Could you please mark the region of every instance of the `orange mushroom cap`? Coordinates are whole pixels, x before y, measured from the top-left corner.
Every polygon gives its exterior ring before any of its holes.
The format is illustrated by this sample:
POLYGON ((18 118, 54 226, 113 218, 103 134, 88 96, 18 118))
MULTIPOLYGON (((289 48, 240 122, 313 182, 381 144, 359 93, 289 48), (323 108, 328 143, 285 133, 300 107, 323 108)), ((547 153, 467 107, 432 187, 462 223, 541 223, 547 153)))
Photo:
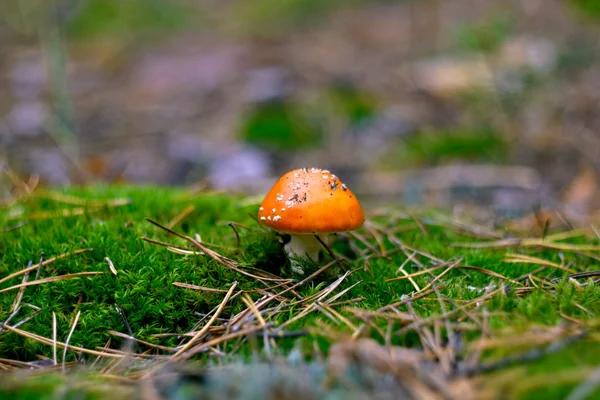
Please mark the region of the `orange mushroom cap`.
POLYGON ((287 173, 278 180, 265 197, 259 209, 258 216, 260 223, 282 232, 295 234, 330 233, 357 229, 362 226, 364 219, 364 213, 360 204, 356 197, 337 177, 327 170, 316 168, 304 168, 294 170, 287 173))

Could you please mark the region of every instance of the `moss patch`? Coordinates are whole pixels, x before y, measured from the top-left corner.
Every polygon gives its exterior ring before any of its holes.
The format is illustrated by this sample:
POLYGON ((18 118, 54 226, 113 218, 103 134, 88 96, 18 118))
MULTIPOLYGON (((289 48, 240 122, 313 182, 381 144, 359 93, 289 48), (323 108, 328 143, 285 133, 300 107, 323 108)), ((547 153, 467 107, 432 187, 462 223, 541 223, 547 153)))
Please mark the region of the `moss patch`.
MULTIPOLYGON (((162 246, 142 241, 143 237, 171 244, 182 250, 193 250, 185 240, 170 235, 146 221, 146 217, 165 225, 174 220, 174 230, 189 237, 198 234, 202 242, 247 273, 255 274, 262 270, 281 277, 301 279, 290 274, 278 237, 258 225, 253 218, 259 205, 251 199, 210 192, 194 194, 182 189, 104 186, 69 189, 63 192, 38 192, 2 210, 0 249, 0 278, 39 264, 41 251, 45 259, 83 249, 93 249, 80 254, 69 255, 40 268, 39 279, 96 271, 103 274, 32 285, 24 289, 19 311, 6 325, 13 326, 35 313, 33 317, 17 327, 24 331, 52 339, 53 314, 57 315, 57 340, 65 342, 76 314, 82 312, 69 344, 91 349, 107 345, 114 350, 128 348, 129 341, 108 331, 120 332, 157 345, 173 347, 181 343, 182 337, 167 334, 185 334, 220 304, 234 281, 256 302, 264 293, 265 285, 209 257, 173 253, 162 246), (202 290, 174 286, 176 282, 212 289, 202 290), (240 247, 229 222, 236 221, 240 247), (118 274, 111 273, 106 257, 112 261, 118 274), (193 211, 185 215, 181 212, 192 205, 193 211)), ((583 249, 577 246, 599 246, 597 238, 587 232, 571 232, 564 237, 530 238, 507 247, 504 241, 486 248, 455 247, 488 240, 437 212, 420 212, 418 219, 401 209, 391 208, 370 213, 368 226, 353 235, 341 237, 332 247, 335 252, 348 257, 343 268, 336 264, 295 290, 305 299, 339 283, 330 296, 354 286, 335 301, 356 301, 333 307, 347 322, 326 311, 317 310, 300 319, 299 314, 307 308, 303 303, 267 315, 267 322, 277 326, 287 323, 286 332, 309 330, 309 334, 277 339, 278 350, 285 354, 294 347, 313 359, 315 342, 325 353, 337 335, 347 335, 364 324, 363 334, 383 343, 389 331, 393 344, 421 348, 423 338, 418 328, 411 329, 409 320, 374 317, 369 325, 359 318, 360 311, 374 311, 403 299, 434 284, 444 300, 442 306, 434 293, 398 306, 398 311, 425 318, 468 306, 468 302, 495 291, 481 307, 472 306, 467 314, 456 312, 450 320, 463 328, 460 340, 471 347, 480 338, 483 323, 489 337, 519 337, 534 329, 564 327, 565 334, 555 333, 555 341, 563 340, 569 329, 585 327, 592 334, 596 327, 595 317, 600 311, 600 290, 591 277, 574 275, 572 280, 563 279, 566 275, 598 270, 597 247, 583 249), (408 279, 394 280, 401 265, 409 275, 431 268, 431 274, 423 273, 408 279), (507 254, 536 257, 537 263, 507 261, 507 254), (554 265, 540 271, 539 259, 554 265)), ((524 367, 530 376, 548 377, 579 365, 590 366, 597 351, 593 334, 557 353, 542 353, 533 364, 522 362, 507 369, 524 367), (581 358, 582 345, 589 353, 581 358)), ((0 357, 24 362, 53 357, 52 346, 10 331, 0 332, 0 357)), ((516 348, 489 345, 482 358, 489 362, 548 343, 526 343, 516 348)), ((254 351, 248 342, 225 342, 218 351, 230 353, 229 360, 248 359, 254 351)), ((10 316, 19 288, 0 293, 0 317, 4 322, 10 316)), ((226 304, 220 316, 226 320, 248 308, 240 295, 226 304)), ((577 382, 561 382, 551 393, 565 393, 586 377, 582 375, 577 382)), ((94 357, 69 350, 66 361, 90 360, 94 357)), ((550 393, 550 387, 521 388, 519 394, 550 393)), ((0 290, 23 282, 23 275, 2 282, 0 290)), ((517 236, 514 232, 500 230, 493 233, 500 240, 517 236)), ((163 353, 138 343, 136 350, 163 353)), ((213 358, 205 353, 195 357, 204 363, 213 358)), ((34 281, 37 270, 31 270, 28 280, 34 281)), ((321 265, 332 260, 325 253, 321 265)), ((58 362, 62 361, 62 349, 58 349, 58 362)))

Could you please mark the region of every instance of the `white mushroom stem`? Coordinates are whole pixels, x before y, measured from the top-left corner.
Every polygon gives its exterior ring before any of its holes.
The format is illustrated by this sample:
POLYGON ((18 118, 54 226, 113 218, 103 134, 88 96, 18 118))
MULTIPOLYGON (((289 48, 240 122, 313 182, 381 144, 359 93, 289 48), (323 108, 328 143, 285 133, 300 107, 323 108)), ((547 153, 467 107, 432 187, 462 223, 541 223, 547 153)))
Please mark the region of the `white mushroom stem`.
POLYGON ((307 257, 316 262, 318 261, 318 253, 322 245, 313 234, 304 234, 300 235, 291 235, 291 239, 285 246, 285 250, 290 258, 292 270, 294 273, 303 274, 304 272, 297 259, 303 257, 307 257))

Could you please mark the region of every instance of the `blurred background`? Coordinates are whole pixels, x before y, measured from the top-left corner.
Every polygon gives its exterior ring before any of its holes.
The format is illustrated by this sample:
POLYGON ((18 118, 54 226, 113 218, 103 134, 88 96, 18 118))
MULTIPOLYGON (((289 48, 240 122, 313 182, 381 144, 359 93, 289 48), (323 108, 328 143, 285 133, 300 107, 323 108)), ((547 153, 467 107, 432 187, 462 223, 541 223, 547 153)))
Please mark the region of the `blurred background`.
MULTIPOLYGON (((0 4, 0 164, 26 179, 39 176, 40 184, 56 186, 97 182, 205 186, 251 194, 264 193, 283 172, 300 167, 330 168, 370 206, 392 203, 443 206, 458 214, 478 215, 481 219, 512 217, 548 209, 557 211, 572 224, 586 223, 599 210, 600 129, 600 0, 253 0, 10 0, 0 4)), ((6 198, 13 187, 8 173, 0 177, 0 194, 6 198)))

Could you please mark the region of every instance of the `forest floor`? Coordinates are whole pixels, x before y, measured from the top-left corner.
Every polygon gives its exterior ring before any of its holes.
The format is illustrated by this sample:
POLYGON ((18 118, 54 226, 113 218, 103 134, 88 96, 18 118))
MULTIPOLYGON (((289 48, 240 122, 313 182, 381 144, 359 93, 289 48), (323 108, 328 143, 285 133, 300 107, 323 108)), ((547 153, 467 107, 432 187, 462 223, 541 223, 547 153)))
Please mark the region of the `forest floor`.
POLYGON ((118 186, 90 186, 60 190, 35 189, 33 182, 19 182, 13 200, 2 207, 0 246, 0 393, 11 398, 69 398, 76 394, 92 398, 217 398, 401 398, 594 398, 599 373, 598 316, 600 309, 600 241, 595 229, 573 229, 556 214, 539 212, 493 230, 434 209, 407 208, 394 205, 369 209, 364 227, 357 231, 338 235, 318 264, 306 262, 304 276, 291 274, 278 236, 259 224, 255 217, 261 199, 207 189, 118 186))

